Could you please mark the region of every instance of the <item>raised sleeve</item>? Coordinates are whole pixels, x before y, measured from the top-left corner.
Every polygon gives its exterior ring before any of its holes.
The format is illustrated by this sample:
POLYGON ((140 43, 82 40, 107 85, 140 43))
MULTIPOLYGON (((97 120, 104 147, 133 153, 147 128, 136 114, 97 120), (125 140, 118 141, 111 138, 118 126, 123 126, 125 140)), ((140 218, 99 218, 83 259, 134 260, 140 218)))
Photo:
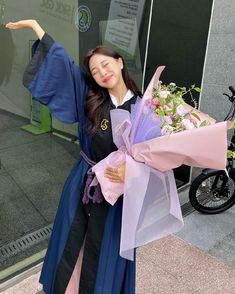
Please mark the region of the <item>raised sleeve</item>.
POLYGON ((23 75, 23 84, 32 93, 33 97, 42 103, 47 105, 52 114, 58 119, 66 123, 70 123, 79 122, 79 114, 84 111, 84 103, 88 88, 87 84, 85 82, 83 74, 79 68, 69 56, 64 48, 58 44, 46 33, 45 33, 42 39, 35 42, 33 46, 34 54, 23 75))

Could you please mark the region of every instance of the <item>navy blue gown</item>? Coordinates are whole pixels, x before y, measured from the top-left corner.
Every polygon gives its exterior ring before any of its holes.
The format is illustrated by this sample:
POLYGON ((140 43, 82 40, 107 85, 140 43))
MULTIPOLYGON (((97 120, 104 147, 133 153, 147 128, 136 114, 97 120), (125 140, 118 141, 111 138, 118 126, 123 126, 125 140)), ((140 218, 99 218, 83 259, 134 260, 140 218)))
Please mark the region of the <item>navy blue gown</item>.
MULTIPOLYGON (((122 196, 114 206, 109 205, 106 201, 84 205, 81 200, 83 195, 84 183, 89 165, 81 156, 72 169, 65 183, 54 223, 53 230, 44 262, 40 280, 43 285, 43 289, 46 294, 57 294, 64 293, 69 281, 75 265, 83 242, 85 237, 85 247, 81 273, 79 293, 94 294, 135 294, 135 261, 131 261, 121 258, 119 254, 122 208, 122 196)), ((97 162, 105 157, 116 148, 112 141, 111 128, 107 132, 101 129, 93 136, 89 135, 86 126, 86 119, 84 111, 85 99, 90 86, 86 84, 82 71, 76 66, 63 47, 55 42, 46 32, 41 41, 37 41, 34 45, 34 56, 24 72, 23 83, 37 100, 48 106, 52 114, 58 119, 66 123, 79 122, 79 137, 80 147, 87 156, 97 162)), ((104 116, 110 123, 110 109, 115 108, 111 100, 104 116)), ((130 110, 130 105, 135 102, 135 96, 119 107, 130 110)))

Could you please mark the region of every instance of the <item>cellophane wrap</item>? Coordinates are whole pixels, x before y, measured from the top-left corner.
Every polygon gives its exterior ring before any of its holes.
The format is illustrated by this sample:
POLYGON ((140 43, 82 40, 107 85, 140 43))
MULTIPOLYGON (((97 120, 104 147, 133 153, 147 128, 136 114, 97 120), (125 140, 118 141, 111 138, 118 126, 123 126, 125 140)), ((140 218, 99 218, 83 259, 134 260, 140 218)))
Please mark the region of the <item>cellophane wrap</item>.
MULTIPOLYGON (((151 98, 153 89, 164 67, 158 67, 143 97, 138 98, 130 113, 126 110, 118 109, 111 110, 111 116, 113 139, 118 149, 92 168, 100 184, 103 195, 110 204, 114 205, 118 198, 123 194, 123 207, 120 250, 120 255, 125 258, 133 260, 134 256, 134 248, 138 247, 178 231, 183 227, 183 220, 175 181, 172 169, 185 164, 191 166, 203 168, 225 169, 227 160, 226 154, 227 150, 227 122, 215 123, 214 119, 199 111, 194 109, 198 116, 209 121, 210 125, 168 135, 162 136, 160 128, 161 124, 160 120, 153 116, 150 110, 146 109, 146 100, 151 98), (116 167, 126 161, 125 184, 114 183, 104 176, 106 167, 116 167)), ((185 107, 190 110, 191 106, 186 103, 185 107)))

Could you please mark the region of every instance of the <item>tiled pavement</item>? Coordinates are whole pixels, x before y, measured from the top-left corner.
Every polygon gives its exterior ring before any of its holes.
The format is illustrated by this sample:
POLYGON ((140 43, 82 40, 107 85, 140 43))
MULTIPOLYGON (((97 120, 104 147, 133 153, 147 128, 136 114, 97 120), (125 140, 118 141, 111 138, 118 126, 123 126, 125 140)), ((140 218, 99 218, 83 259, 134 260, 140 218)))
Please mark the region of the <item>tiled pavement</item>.
MULTIPOLYGON (((21 129, 22 126, 28 123, 28 120, 1 110, 0 111, 0 159, 1 163, 0 170, 0 249, 17 240, 51 224, 53 221, 60 194, 65 180, 74 163, 79 154, 79 146, 51 134, 44 134, 36 136, 21 129)), ((1 279, 1 271, 40 251, 47 246, 42 242, 35 243, 27 247, 27 250, 22 250, 16 254, 12 254, 6 258, 0 252, 0 281, 1 279)))
MULTIPOLYGON (((185 218, 185 226, 183 230, 176 235, 169 236, 138 249, 137 254, 137 294, 200 294, 235 294, 235 225, 234 221, 235 211, 234 207, 220 215, 207 216, 194 212, 185 218)), ((39 273, 31 276, 20 283, 4 292, 6 294, 28 294, 41 293, 41 287, 38 283, 38 279, 39 273)))

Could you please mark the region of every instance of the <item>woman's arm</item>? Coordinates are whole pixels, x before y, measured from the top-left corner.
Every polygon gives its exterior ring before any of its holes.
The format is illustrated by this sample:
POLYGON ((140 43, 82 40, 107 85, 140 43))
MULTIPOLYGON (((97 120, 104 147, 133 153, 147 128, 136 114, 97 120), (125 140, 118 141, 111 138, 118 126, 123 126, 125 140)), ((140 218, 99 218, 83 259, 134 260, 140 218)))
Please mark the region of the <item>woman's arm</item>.
POLYGON ((29 19, 31 20, 23 20, 15 22, 10 22, 6 24, 6 28, 14 30, 17 29, 23 29, 28 28, 26 29, 31 29, 36 33, 37 37, 41 40, 45 33, 45 32, 42 28, 38 23, 36 20, 29 19))
POLYGON ((62 122, 69 123, 80 122, 84 114, 84 108, 85 98, 88 90, 88 86, 85 81, 83 74, 79 68, 70 57, 65 49, 59 44, 55 42, 51 36, 47 34, 35 20, 21 20, 17 22, 11 22, 6 25, 6 27, 13 30, 22 29, 32 29, 36 34, 39 39, 34 43, 33 47, 34 53, 30 61, 23 74, 23 84, 31 93, 33 97, 42 103, 47 105, 53 115, 62 122))

